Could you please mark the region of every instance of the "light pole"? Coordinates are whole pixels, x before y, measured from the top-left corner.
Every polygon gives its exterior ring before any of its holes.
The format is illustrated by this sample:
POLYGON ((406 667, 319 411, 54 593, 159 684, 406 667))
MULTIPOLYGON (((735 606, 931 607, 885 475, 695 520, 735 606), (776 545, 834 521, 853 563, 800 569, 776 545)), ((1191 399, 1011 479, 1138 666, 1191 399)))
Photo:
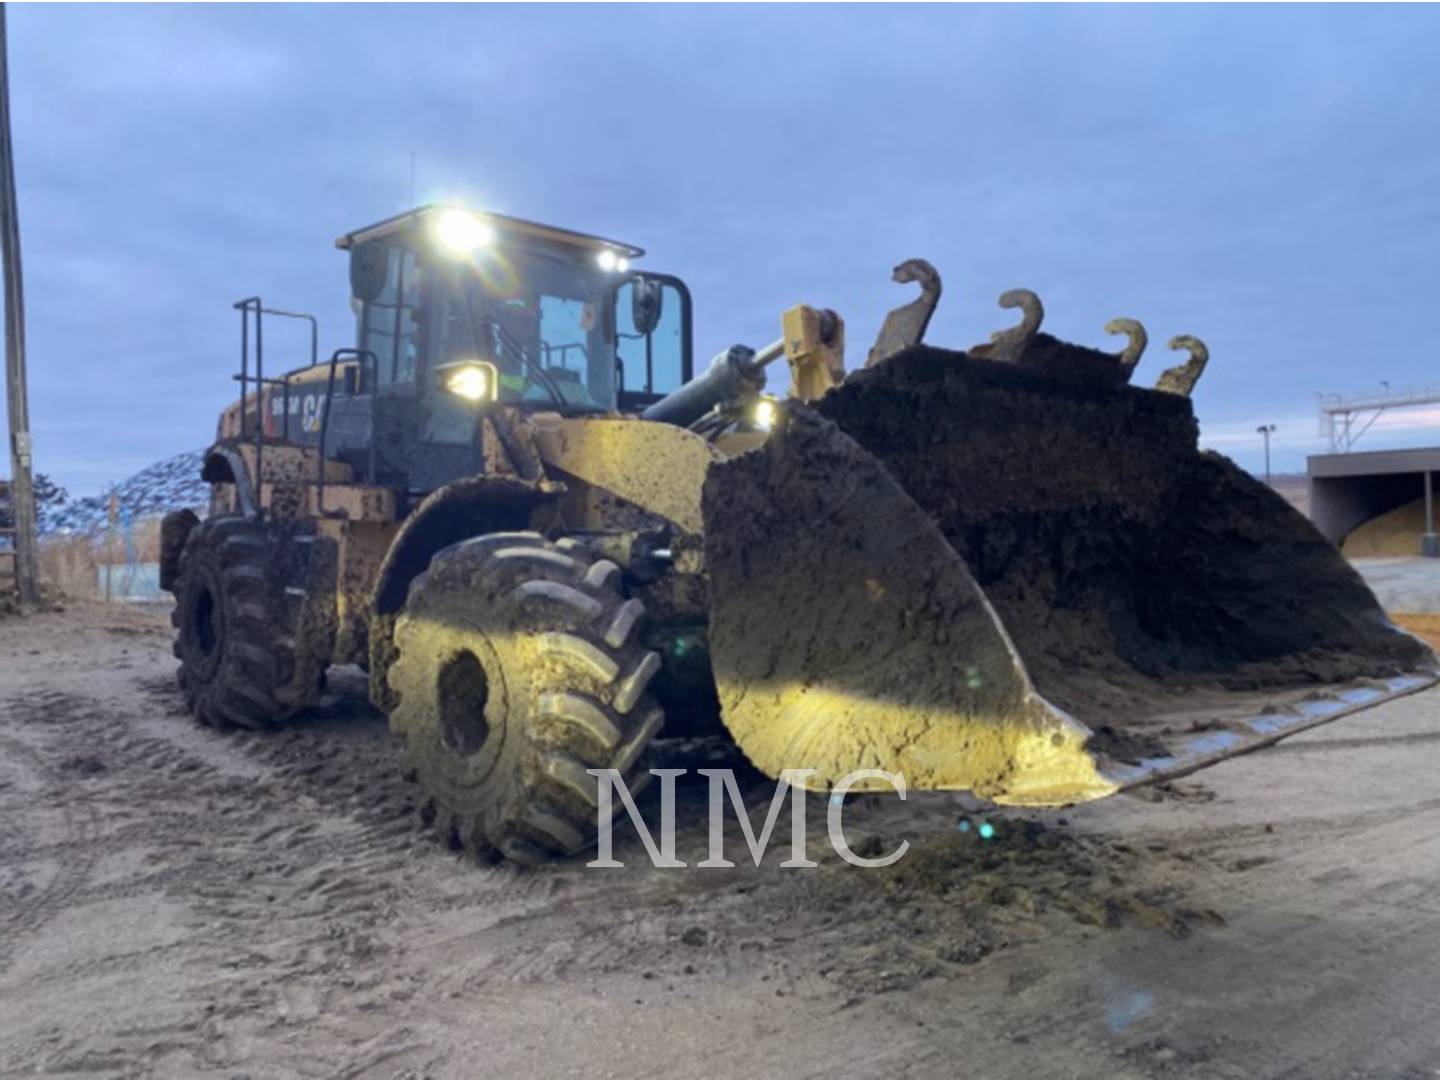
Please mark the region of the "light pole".
POLYGON ((1257 427, 1257 432, 1263 435, 1265 450, 1265 482, 1267 486, 1271 486, 1270 436, 1277 430, 1277 426, 1272 423, 1257 427))
POLYGON ((11 507, 14 520, 15 566, 16 582, 22 607, 39 603, 36 525, 26 380, 23 295, 10 116, 4 5, 0 5, 0 259, 4 275, 4 330, 6 373, 5 381, 11 456, 11 507))

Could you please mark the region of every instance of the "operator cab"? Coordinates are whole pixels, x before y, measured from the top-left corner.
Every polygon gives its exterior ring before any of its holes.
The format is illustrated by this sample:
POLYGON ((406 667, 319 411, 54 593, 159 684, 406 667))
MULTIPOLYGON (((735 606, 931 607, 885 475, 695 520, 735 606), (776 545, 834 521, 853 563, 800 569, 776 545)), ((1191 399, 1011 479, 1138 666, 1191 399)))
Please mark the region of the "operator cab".
POLYGON ((690 298, 684 283, 673 277, 632 272, 631 263, 645 254, 633 245, 509 217, 452 207, 426 206, 345 235, 336 244, 351 253, 352 294, 358 317, 357 347, 374 355, 379 385, 426 384, 425 376, 473 359, 493 363, 499 371, 498 399, 502 404, 574 414, 643 408, 681 385, 691 377, 690 298))
POLYGON ((574 416, 643 409, 686 383, 693 375, 691 298, 685 284, 676 277, 632 270, 644 250, 628 244, 514 218, 448 206, 424 206, 340 237, 336 245, 350 253, 352 305, 357 314, 356 373, 336 392, 325 450, 343 457, 359 453, 373 439, 379 472, 419 492, 483 470, 477 433, 487 404, 574 416))

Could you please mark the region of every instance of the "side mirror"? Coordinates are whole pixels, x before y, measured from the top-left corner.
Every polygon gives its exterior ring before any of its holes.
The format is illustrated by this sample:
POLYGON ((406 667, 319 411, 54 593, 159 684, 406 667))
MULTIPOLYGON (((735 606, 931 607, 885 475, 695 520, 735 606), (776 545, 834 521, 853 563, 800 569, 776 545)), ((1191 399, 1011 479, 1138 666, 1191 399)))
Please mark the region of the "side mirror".
POLYGON ((636 331, 642 334, 648 334, 654 331, 661 319, 663 306, 663 287, 661 283, 636 276, 632 281, 632 321, 636 331))
POLYGON ((390 249, 378 243, 371 242, 357 245, 351 249, 350 274, 351 293, 357 300, 368 303, 376 301, 384 291, 389 275, 390 249))

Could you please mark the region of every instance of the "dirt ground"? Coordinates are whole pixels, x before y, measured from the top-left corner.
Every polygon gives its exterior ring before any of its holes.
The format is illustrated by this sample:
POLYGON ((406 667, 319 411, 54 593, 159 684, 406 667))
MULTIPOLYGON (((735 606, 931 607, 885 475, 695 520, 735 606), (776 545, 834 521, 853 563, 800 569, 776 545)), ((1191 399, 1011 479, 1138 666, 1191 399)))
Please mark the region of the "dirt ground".
MULTIPOLYGON (((221 734, 197 728, 181 713, 163 612, 90 606, 0 624, 0 1075, 300 1077, 726 1076, 1414 1078, 1440 1076, 1440 692, 1414 695, 1156 791, 1061 812, 984 814, 948 796, 867 797, 845 807, 846 835, 864 855, 912 844, 893 868, 854 869, 823 847, 824 801, 810 805, 813 870, 781 869, 782 849, 753 869, 732 836, 733 869, 651 869, 628 830, 616 846, 624 870, 567 865, 532 873, 467 865, 420 830, 385 721, 365 705, 358 671, 333 678, 334 701, 281 734, 221 734)), ((704 858, 703 787, 682 787, 680 858, 704 858)), ((669 747, 667 765, 707 764, 695 747, 669 747)), ((757 827, 770 791, 749 783, 757 827)))

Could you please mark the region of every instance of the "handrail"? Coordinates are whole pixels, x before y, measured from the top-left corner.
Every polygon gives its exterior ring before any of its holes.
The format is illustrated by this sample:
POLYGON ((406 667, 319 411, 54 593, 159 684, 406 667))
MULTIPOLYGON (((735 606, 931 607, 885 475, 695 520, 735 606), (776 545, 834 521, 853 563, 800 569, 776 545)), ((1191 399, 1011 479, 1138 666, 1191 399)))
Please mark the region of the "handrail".
POLYGON ((289 397, 290 382, 288 373, 283 379, 265 379, 263 367, 263 318, 264 314, 307 321, 310 325, 311 337, 311 368, 318 363, 318 321, 313 315, 281 309, 266 308, 261 298, 257 295, 236 301, 231 307, 241 312, 242 324, 241 347, 242 347, 240 420, 240 437, 244 438, 245 402, 249 381, 248 366, 250 313, 254 311, 256 364, 254 380, 256 384, 255 430, 256 449, 255 478, 257 501, 255 511, 257 516, 263 513, 262 491, 263 487, 264 389, 265 385, 282 385, 282 439, 288 442, 288 425, 290 416, 289 397))

